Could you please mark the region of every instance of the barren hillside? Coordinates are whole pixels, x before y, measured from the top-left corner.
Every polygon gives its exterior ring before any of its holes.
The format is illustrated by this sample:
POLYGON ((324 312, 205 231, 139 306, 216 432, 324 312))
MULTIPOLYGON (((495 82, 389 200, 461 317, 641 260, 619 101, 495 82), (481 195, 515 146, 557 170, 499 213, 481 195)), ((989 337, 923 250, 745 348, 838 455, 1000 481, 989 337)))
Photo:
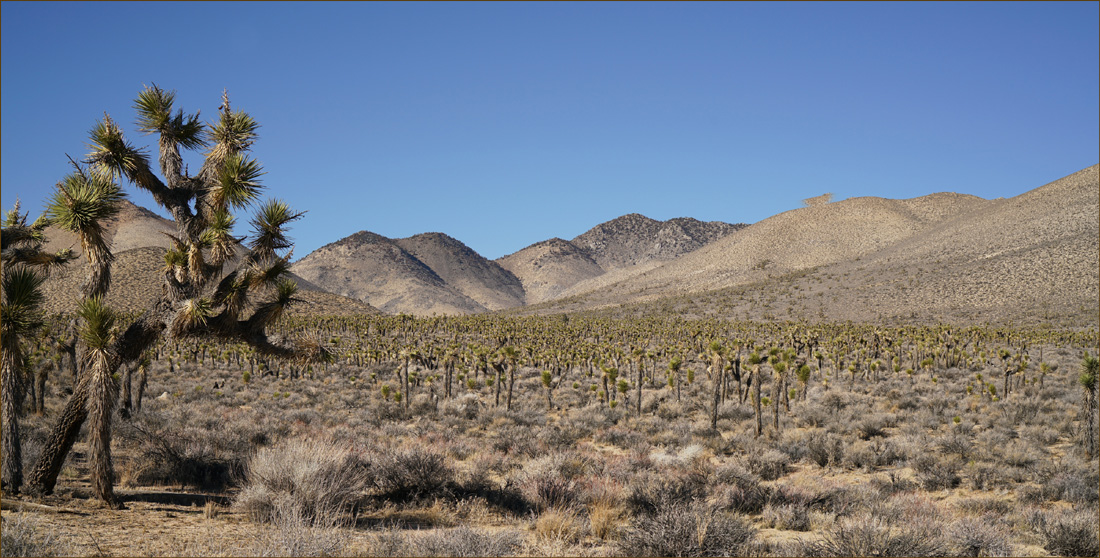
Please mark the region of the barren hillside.
POLYGON ((527 292, 526 304, 535 304, 590 290, 625 279, 700 248, 745 227, 722 222, 703 222, 688 217, 659 221, 635 213, 626 215, 598 225, 570 241, 557 238, 535 244, 498 260, 501 265, 519 277, 527 292))
POLYGON ((647 298, 727 287, 766 279, 771 276, 854 259, 894 244, 949 218, 988 203, 976 197, 957 194, 936 194, 912 200, 892 200, 874 197, 858 198, 784 212, 752 225, 659 267, 589 294, 589 300, 611 302, 632 299, 643 294, 647 298))
POLYGON ((538 311, 559 311, 641 304, 625 311, 670 312, 685 315, 719 315, 747 319, 790 319, 901 322, 947 321, 961 323, 1045 323, 1068 327, 1096 326, 1100 309, 1100 200, 1096 165, 1011 199, 986 200, 957 194, 936 194, 910 200, 854 199, 780 214, 658 268, 619 283, 550 304, 538 311))
POLYGON ((390 239, 367 231, 363 231, 322 247, 293 264, 292 271, 330 292, 366 302, 385 312, 392 313, 404 312, 417 315, 446 314, 461 314, 484 311, 484 307, 449 285, 432 269, 390 239))
POLYGON ((601 275, 605 272, 596 261, 584 250, 569 242, 559 238, 554 238, 527 247, 517 252, 498 259, 497 263, 517 277, 522 283, 526 293, 526 304, 534 304, 556 298, 571 286, 581 281, 601 275))
POLYGON ((442 279, 447 285, 473 300, 487 310, 496 310, 524 305, 524 289, 519 279, 496 263, 488 260, 458 240, 441 233, 424 233, 407 238, 392 241, 423 263, 442 279))

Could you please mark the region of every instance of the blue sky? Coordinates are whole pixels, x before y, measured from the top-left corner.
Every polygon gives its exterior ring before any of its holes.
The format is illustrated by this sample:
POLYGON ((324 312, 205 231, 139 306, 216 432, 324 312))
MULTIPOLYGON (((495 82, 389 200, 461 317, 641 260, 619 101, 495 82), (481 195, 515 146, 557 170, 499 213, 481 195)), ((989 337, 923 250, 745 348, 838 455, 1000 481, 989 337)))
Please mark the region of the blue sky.
MULTIPOLYGON (((6 211, 18 196, 34 217, 56 182, 70 170, 65 155, 84 156, 87 132, 105 111, 125 126, 131 142, 156 146, 133 128, 132 101, 145 83, 177 90, 177 106, 213 120, 225 87, 235 107, 250 112, 263 126, 253 154, 265 165, 267 193, 309 213, 293 229, 297 257, 361 229, 396 238, 433 230, 447 233, 492 259, 553 236, 570 239, 599 223, 633 211, 661 220, 680 216, 750 223, 801 205, 802 199, 831 191, 837 199, 870 195, 901 199, 950 190, 990 198, 1016 195, 1091 165, 1100 159, 1098 2, 1060 3, 217 3, 52 3, 4 1, 2 5, 2 203, 6 211)), ((151 197, 127 185, 132 201, 153 208, 151 197)))

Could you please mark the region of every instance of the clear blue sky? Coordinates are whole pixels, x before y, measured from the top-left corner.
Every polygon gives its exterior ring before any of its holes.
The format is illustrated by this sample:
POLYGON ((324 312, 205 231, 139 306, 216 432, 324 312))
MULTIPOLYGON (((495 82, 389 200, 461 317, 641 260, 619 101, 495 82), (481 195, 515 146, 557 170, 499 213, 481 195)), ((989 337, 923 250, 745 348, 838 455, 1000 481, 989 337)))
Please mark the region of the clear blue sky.
MULTIPOLYGON (((870 195, 901 199, 950 190, 989 198, 1015 196, 1100 160, 1098 2, 1064 3, 264 3, 46 3, 4 1, 2 5, 2 200, 6 211, 19 196, 35 217, 56 181, 69 171, 66 154, 83 157, 87 132, 105 111, 125 126, 131 141, 155 147, 155 139, 134 131, 132 101, 145 83, 178 91, 177 106, 213 119, 224 87, 235 106, 251 113, 263 126, 253 154, 265 165, 267 193, 309 213, 293 229, 297 257, 362 229, 397 238, 434 230, 452 235, 492 259, 553 236, 571 238, 599 223, 633 211, 661 220, 680 216, 748 223, 800 206, 801 199, 832 191, 837 199, 870 195)), ((152 208, 152 198, 127 185, 133 201, 152 208)))

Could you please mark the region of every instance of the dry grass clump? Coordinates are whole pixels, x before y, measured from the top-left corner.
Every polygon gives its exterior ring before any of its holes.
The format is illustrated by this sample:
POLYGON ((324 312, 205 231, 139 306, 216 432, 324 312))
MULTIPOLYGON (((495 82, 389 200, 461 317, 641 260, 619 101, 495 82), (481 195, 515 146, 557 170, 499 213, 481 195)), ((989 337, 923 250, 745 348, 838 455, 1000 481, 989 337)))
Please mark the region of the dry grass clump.
POLYGON ((596 502, 588 505, 589 523, 589 531, 596 537, 604 541, 617 539, 627 516, 626 509, 621 505, 602 502, 596 502))
POLYGON ((537 539, 544 540, 558 541, 568 544, 577 544, 586 534, 587 530, 582 519, 576 511, 567 509, 549 509, 539 514, 534 523, 534 531, 537 539))
POLYGON ((328 521, 332 516, 349 512, 361 502, 374 482, 369 464, 364 461, 361 454, 348 445, 327 440, 298 438, 267 448, 262 448, 251 456, 245 468, 245 485, 236 499, 235 506, 255 521, 270 522, 286 519, 295 523, 299 518, 315 523, 328 521))
POLYGON ((68 544, 55 530, 50 528, 38 517, 25 513, 9 513, 5 514, 0 522, 0 555, 7 557, 46 557, 71 555, 73 550, 68 544))

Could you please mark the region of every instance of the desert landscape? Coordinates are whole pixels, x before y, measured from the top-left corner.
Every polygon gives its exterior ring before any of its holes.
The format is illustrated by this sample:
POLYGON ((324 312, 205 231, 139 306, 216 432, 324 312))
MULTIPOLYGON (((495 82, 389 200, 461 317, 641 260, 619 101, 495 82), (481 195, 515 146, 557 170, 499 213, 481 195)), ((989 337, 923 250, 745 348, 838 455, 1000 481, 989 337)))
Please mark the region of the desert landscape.
POLYGON ((4 1, 2 11, 3 220, 0 232, 0 556, 725 557, 1100 557, 1100 49, 1100 2, 43 2, 4 1))
MULTIPOLYGON (((4 492, 4 555, 490 555, 995 556, 1096 555, 1098 487, 1095 388, 1098 304, 1099 169, 1096 165, 1011 199, 991 200, 944 192, 907 200, 863 198, 813 204, 749 225, 624 215, 570 241, 554 238, 492 262, 442 232, 392 240, 365 231, 323 247, 287 267, 298 287, 286 314, 268 326, 271 339, 308 338, 321 358, 278 359, 239 341, 183 335, 166 337, 115 374, 121 393, 113 422, 113 502, 97 497, 90 434, 80 434, 47 494, 4 492)), ((48 324, 26 347, 29 391, 20 422, 24 471, 33 470, 55 422, 80 386, 63 349, 88 266, 81 259, 50 274, 42 287, 48 324)), ((115 258, 107 303, 119 310, 119 332, 164 295, 162 274, 175 224, 145 209, 123 201, 103 230, 115 258)), ((46 227, 46 250, 84 247, 76 234, 46 227)))

